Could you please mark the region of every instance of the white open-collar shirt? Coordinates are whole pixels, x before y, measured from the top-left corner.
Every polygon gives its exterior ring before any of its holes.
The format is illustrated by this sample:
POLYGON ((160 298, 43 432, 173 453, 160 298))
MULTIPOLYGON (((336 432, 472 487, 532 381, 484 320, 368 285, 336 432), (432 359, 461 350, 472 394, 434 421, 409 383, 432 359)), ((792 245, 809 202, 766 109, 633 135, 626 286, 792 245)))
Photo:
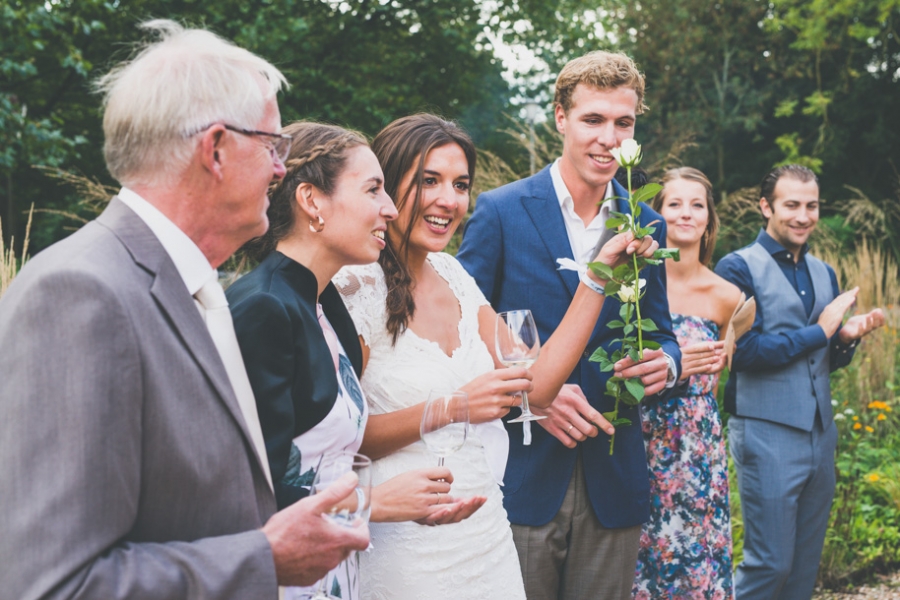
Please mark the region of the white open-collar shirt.
POLYGON ((556 159, 549 169, 553 185, 561 210, 574 260, 582 266, 594 260, 596 252, 596 247, 605 228, 606 221, 611 210, 613 198, 613 189, 612 182, 608 182, 603 203, 598 213, 588 225, 575 213, 573 198, 563 180, 559 167, 560 159, 556 159))

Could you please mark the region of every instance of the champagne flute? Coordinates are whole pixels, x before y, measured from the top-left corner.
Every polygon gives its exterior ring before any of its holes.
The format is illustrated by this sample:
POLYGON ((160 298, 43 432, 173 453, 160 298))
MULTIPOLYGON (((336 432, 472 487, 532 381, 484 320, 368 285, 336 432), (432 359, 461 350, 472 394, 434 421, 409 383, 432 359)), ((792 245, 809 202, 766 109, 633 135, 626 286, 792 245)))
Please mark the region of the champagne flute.
MULTIPOLYGON (((497 359, 507 367, 521 367, 530 368, 538 358, 540 351, 540 341, 536 325, 530 310, 515 310, 498 313, 495 330, 495 346, 497 359)), ((522 413, 518 418, 508 420, 513 423, 539 420, 547 417, 531 413, 526 392, 522 390, 522 413)))
POLYGON ((420 426, 420 437, 430 451, 439 457, 438 466, 443 466, 445 457, 459 450, 464 445, 467 435, 469 419, 468 394, 460 391, 431 390, 423 412, 422 420, 420 426))
MULTIPOLYGON (((346 473, 355 472, 358 478, 354 492, 327 513, 323 513, 323 517, 335 524, 344 527, 356 527, 368 522, 371 509, 372 467, 371 460, 366 456, 349 451, 345 451, 324 455, 321 459, 310 490, 311 495, 321 493, 346 473)), ((330 595, 326 590, 330 572, 318 583, 311 600, 340 600, 339 596, 330 595)), ((349 582, 349 563, 346 567, 349 582)))

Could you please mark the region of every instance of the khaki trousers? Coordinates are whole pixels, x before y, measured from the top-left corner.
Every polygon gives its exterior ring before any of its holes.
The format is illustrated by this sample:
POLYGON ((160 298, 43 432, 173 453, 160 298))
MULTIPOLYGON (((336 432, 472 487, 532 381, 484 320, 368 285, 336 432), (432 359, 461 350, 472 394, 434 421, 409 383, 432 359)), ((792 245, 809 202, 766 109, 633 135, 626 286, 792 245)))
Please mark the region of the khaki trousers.
POLYGON ((528 600, 631 600, 642 525, 620 529, 604 528, 597 519, 587 494, 580 453, 562 505, 556 516, 546 525, 534 527, 513 524, 511 528, 518 553, 528 600))

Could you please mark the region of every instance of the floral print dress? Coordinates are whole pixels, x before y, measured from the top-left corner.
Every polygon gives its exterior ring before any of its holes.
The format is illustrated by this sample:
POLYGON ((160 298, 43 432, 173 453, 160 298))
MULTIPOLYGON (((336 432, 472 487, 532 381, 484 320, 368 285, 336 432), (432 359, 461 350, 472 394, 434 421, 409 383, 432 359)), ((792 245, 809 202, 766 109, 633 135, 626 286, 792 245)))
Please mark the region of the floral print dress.
MULTIPOLYGON (((730 600, 733 596, 731 534, 727 461, 722 425, 715 396, 719 374, 698 374, 690 377, 687 395, 643 405, 643 430, 650 471, 650 519, 643 528, 633 593, 637 600, 668 598, 730 600)), ((719 339, 719 330, 715 323, 705 318, 672 314, 673 328, 681 346, 719 339)))

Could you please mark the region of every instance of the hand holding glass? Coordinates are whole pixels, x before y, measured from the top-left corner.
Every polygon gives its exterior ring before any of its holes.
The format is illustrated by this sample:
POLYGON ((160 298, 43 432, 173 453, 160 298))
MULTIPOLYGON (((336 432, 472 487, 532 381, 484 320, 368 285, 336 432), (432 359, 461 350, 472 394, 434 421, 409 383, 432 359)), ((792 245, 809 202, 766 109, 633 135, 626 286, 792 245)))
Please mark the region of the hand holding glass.
MULTIPOLYGON (((372 469, 371 460, 366 456, 348 451, 324 455, 315 474, 310 491, 311 495, 320 493, 348 472, 356 473, 358 481, 354 492, 327 513, 323 513, 323 517, 337 525, 345 527, 356 527, 368 522, 371 508, 372 469)), ((328 594, 326 588, 329 577, 327 574, 319 583, 311 600, 330 600, 337 597, 328 594)))
POLYGON ((438 466, 443 466, 445 457, 459 450, 464 445, 467 434, 469 419, 468 394, 460 391, 453 391, 431 390, 424 409, 420 429, 420 437, 430 451, 439 457, 438 466))
MULTIPOLYGON (((504 365, 508 367, 521 367, 530 368, 537 359, 540 353, 540 341, 536 325, 530 310, 515 310, 498 313, 495 331, 495 347, 497 359, 504 365)), ((544 419, 545 416, 536 415, 530 411, 527 394, 523 389, 522 394, 522 415, 508 422, 523 422, 544 419)))

